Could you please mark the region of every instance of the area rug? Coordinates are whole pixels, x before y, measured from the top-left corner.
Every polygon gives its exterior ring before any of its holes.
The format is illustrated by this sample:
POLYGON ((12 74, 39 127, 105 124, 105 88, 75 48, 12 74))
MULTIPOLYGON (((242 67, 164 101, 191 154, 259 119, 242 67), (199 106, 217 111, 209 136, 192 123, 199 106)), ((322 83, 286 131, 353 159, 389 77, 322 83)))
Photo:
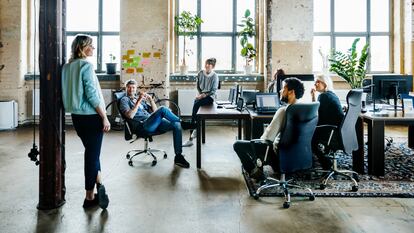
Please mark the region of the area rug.
MULTIPOLYGON (((311 188, 316 197, 401 197, 410 198, 414 197, 414 150, 408 148, 406 143, 407 139, 396 138, 396 142, 386 143, 385 162, 385 176, 359 175, 358 192, 351 192, 352 181, 346 180, 330 180, 325 189, 321 191, 320 184, 322 174, 312 171, 306 173, 298 174, 293 177, 294 184, 311 188)), ((344 169, 351 169, 352 161, 352 157, 340 153, 337 155, 338 161, 338 167, 344 169)), ((253 196, 260 184, 249 178, 247 174, 243 171, 243 175, 250 195, 253 196)), ((280 188, 275 187, 262 192, 259 196, 284 196, 280 188)), ((305 190, 291 189, 290 190, 292 196, 308 196, 305 190)), ((265 167, 265 174, 273 177, 278 178, 269 167, 265 167)), ((319 168, 319 164, 315 162, 315 169, 319 168)), ((367 171, 367 161, 365 161, 365 171, 367 171)))

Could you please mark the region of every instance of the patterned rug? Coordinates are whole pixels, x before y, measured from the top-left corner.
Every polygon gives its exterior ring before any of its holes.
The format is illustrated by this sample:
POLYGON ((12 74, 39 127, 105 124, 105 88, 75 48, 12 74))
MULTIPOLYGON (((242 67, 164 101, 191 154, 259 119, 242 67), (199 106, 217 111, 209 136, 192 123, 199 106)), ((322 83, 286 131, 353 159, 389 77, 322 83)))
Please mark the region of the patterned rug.
MULTIPOLYGON (((385 176, 359 175, 358 192, 351 192, 352 181, 346 180, 330 180, 324 190, 319 189, 322 174, 314 171, 298 174, 288 178, 293 178, 294 184, 311 188, 315 195, 321 197, 410 197, 414 197, 414 150, 407 147, 407 138, 397 138, 398 144, 389 139, 386 144, 385 163, 385 176)), ((338 167, 344 169, 351 169, 352 161, 352 157, 340 153, 337 155, 338 161, 338 167)), ((260 185, 260 184, 249 178, 247 174, 243 171, 243 175, 250 195, 252 196, 260 185)), ((280 189, 276 187, 261 192, 260 196, 284 196, 280 189)), ((291 196, 307 196, 308 194, 303 190, 290 189, 291 196)), ((273 172, 269 166, 265 166, 264 172, 268 176, 279 178, 273 172)), ((318 169, 319 165, 318 162, 315 162, 315 169, 318 169)), ((365 172, 367 172, 367 161, 365 161, 365 172)))

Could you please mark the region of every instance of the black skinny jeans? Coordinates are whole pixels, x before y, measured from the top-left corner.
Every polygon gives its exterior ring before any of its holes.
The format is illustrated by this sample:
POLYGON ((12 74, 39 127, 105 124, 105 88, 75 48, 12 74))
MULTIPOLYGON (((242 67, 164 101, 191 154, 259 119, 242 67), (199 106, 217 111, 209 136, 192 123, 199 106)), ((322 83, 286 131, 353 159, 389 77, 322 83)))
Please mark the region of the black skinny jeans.
POLYGON ((85 186, 85 190, 93 190, 95 185, 98 172, 101 170, 100 163, 100 155, 103 136, 103 127, 102 118, 98 114, 92 115, 82 115, 72 114, 72 119, 74 127, 83 144, 85 148, 84 157, 84 166, 85 186))
POLYGON ((198 99, 194 100, 193 108, 192 111, 192 115, 191 124, 195 124, 196 122, 196 116, 198 111, 201 106, 209 105, 213 103, 214 101, 214 99, 212 97, 208 96, 207 97, 200 99, 198 99))

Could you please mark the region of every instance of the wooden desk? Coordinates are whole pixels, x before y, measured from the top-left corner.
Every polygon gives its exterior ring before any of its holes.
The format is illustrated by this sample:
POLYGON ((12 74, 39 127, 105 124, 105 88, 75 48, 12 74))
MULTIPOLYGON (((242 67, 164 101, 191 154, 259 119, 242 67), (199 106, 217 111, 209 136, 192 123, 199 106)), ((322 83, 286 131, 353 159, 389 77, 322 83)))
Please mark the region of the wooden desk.
POLYGON ((357 172, 363 174, 364 152, 364 144, 363 139, 364 133, 363 122, 367 123, 368 139, 368 174, 380 176, 384 176, 384 129, 385 125, 401 125, 408 126, 408 145, 410 148, 414 148, 414 114, 403 114, 401 110, 396 113, 393 111, 385 111, 377 113, 369 112, 362 114, 356 125, 359 150, 353 153, 354 167, 353 169, 357 172))
POLYGON ((240 139, 242 135, 242 119, 244 122, 244 138, 248 139, 247 135, 251 135, 250 115, 248 111, 244 111, 240 112, 235 109, 231 109, 217 108, 217 106, 214 102, 212 105, 205 106, 201 106, 197 113, 197 138, 196 142, 197 150, 197 168, 201 169, 201 142, 205 143, 205 120, 214 119, 233 119, 238 120, 238 138, 240 139))

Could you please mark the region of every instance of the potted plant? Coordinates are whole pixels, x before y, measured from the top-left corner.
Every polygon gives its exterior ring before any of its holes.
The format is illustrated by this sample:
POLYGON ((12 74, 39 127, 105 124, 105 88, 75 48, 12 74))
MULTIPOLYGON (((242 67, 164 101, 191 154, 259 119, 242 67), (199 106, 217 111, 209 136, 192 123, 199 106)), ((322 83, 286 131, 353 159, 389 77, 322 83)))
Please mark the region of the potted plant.
POLYGON ((256 50, 253 45, 254 44, 249 43, 248 39, 253 38, 256 34, 254 21, 252 17, 250 17, 250 10, 246 9, 243 19, 241 24, 237 25, 242 28, 238 35, 240 38, 240 44, 242 47, 241 52, 241 56, 245 58, 246 62, 245 67, 245 74, 251 74, 252 72, 253 67, 251 63, 256 56, 256 50))
POLYGON ((181 74, 186 74, 188 70, 188 67, 186 63, 186 57, 187 55, 191 55, 192 51, 190 49, 186 49, 187 37, 189 37, 189 39, 193 39, 196 32, 198 28, 203 22, 201 18, 196 15, 192 15, 191 12, 187 11, 183 11, 180 15, 176 16, 175 17, 175 30, 177 34, 183 36, 184 41, 183 42, 183 57, 180 69, 181 74))
POLYGON ((110 62, 108 63, 106 63, 106 70, 107 74, 116 74, 116 66, 118 64, 114 62, 116 58, 113 54, 109 54, 110 60, 110 62))
POLYGON ((351 48, 346 52, 348 53, 343 53, 339 51, 333 51, 329 59, 330 65, 330 71, 334 72, 348 82, 352 89, 357 88, 361 88, 363 80, 366 74, 366 63, 368 56, 368 51, 369 45, 367 42, 362 49, 359 58, 356 50, 356 46, 360 39, 361 38, 356 38, 353 42, 351 48))

